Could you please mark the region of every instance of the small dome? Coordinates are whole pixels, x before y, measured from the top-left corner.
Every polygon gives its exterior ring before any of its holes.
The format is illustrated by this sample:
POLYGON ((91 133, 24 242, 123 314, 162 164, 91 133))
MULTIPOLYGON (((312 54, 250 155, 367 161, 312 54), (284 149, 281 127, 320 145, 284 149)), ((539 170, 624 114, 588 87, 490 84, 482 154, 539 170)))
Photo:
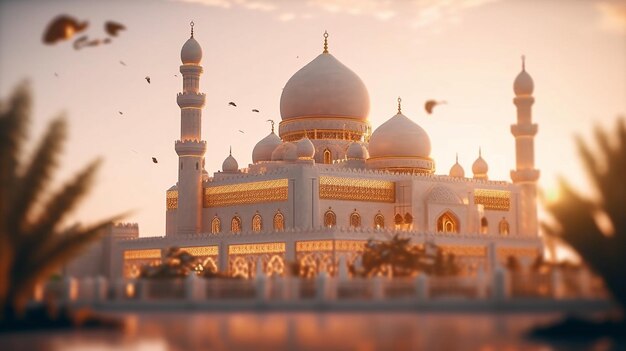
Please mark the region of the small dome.
POLYGON ((313 144, 309 138, 305 136, 305 137, 301 139, 296 143, 297 149, 297 155, 299 159, 311 159, 314 157, 315 153, 315 148, 313 144))
POLYGON ((474 175, 474 178, 482 179, 486 179, 489 177, 487 176, 488 170, 488 166, 487 162, 483 159, 480 150, 479 152, 479 156, 473 164, 472 167, 472 171, 474 175))
POLYGON ((429 193, 427 199, 428 202, 433 203, 460 204, 462 204, 462 201, 458 195, 453 192, 450 188, 441 185, 437 185, 432 188, 429 193))
POLYGON ((193 36, 186 41, 181 50, 181 60, 183 64, 200 64, 202 57, 202 49, 198 43, 193 36))
POLYGON ((450 177, 460 178, 464 178, 465 176, 464 170, 462 166, 459 164, 458 160, 458 156, 457 154, 455 163, 451 168, 449 174, 450 177))
POLYGON ((286 143, 282 143, 276 147, 273 151, 271 155, 271 161, 281 161, 284 159, 285 149, 286 143))
POLYGON ((464 178, 465 176, 464 170, 462 166, 457 162, 451 168, 449 174, 450 177, 460 178, 464 178))
POLYGON ((222 171, 225 173, 236 173, 238 170, 238 164, 236 160, 232 155, 233 154, 229 154, 229 155, 224 161, 222 165, 222 171))
POLYGON ((286 84, 282 92, 280 103, 281 117, 283 121, 293 118, 309 116, 314 117, 349 117, 366 121, 370 107, 369 95, 367 89, 362 81, 355 73, 329 53, 322 53, 292 76, 286 84))
POLYGON ((297 145, 291 142, 286 142, 288 143, 285 143, 283 160, 285 161, 292 162, 297 160, 298 158, 298 150, 297 145))
POLYGON ((363 160, 367 158, 368 156, 367 151, 364 146, 357 142, 352 142, 347 149, 346 154, 347 159, 350 160, 363 160))
POLYGON ((526 72, 525 67, 525 60, 523 56, 522 61, 522 71, 518 75, 515 80, 513 85, 515 96, 527 96, 532 95, 534 88, 534 83, 532 77, 526 72))
POLYGON ((369 143, 369 150, 370 158, 389 157, 403 157, 428 158, 431 151, 431 146, 429 137, 423 128, 402 114, 398 113, 380 126, 372 133, 369 143))
POLYGON ((261 140, 256 144, 253 150, 252 157, 253 163, 257 163, 263 161, 271 161, 273 152, 281 143, 280 138, 272 131, 271 133, 261 140))

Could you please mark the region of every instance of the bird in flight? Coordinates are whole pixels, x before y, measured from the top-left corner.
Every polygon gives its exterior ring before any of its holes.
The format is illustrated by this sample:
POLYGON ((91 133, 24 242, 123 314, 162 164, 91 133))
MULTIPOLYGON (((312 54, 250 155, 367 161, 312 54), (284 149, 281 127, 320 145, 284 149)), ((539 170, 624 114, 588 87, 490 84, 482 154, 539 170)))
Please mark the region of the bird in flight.
POLYGON ((234 102, 233 102, 232 101, 227 104, 230 106, 238 107, 237 106, 234 102))
POLYGON ((54 72, 54 76, 57 77, 59 76, 57 72, 54 72))
POLYGON ((122 111, 118 111, 119 115, 123 115, 123 112, 122 111))
POLYGON ((152 162, 156 164, 157 162, 158 164, 158 161, 156 157, 152 157, 152 162))
POLYGON ((434 107, 441 104, 446 104, 446 101, 427 100, 424 105, 425 109, 428 114, 432 114, 433 110, 434 107))
POLYGON ((244 131, 242 130, 237 130, 241 133, 244 134, 244 131))
POLYGON ((119 61, 121 65, 126 66, 126 63, 125 62, 120 60, 121 61, 119 61))
POLYGON ((118 32, 122 30, 125 30, 126 28, 125 26, 119 23, 111 21, 107 21, 105 24, 105 30, 109 35, 113 36, 117 36, 118 32))
POLYGON ((252 109, 252 112, 260 113, 258 112, 261 112, 257 109, 252 109))
POLYGON ((145 78, 149 85, 151 82, 151 78, 148 76, 145 77, 145 78))

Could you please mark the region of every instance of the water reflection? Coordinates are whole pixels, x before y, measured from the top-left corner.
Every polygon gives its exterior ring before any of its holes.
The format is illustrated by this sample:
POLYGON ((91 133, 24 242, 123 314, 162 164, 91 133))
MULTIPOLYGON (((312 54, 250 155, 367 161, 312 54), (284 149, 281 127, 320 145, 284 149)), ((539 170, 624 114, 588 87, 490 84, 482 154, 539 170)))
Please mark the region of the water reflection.
POLYGON ((612 344, 606 340, 590 345, 550 345, 524 339, 523 335, 530 327, 551 322, 559 318, 558 314, 503 314, 415 313, 357 313, 273 312, 269 313, 235 312, 231 313, 197 312, 151 313, 120 314, 127 322, 124 332, 100 331, 42 332, 37 333, 0 335, 0 350, 52 350, 75 351, 127 350, 131 351, 226 350, 452 350, 478 350, 482 351, 499 350, 595 350, 600 351, 612 349, 612 344))

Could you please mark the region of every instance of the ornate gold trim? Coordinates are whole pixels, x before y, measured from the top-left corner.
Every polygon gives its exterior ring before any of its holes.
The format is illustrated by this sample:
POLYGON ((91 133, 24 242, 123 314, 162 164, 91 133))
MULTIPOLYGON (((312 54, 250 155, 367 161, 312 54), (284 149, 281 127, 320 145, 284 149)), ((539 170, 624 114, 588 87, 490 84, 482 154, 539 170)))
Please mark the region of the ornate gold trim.
POLYGON ((333 240, 315 240, 311 241, 296 241, 296 252, 308 252, 329 251, 333 251, 333 240))
POLYGON ((505 211, 509 211, 510 207, 511 197, 511 192, 505 190, 483 189, 474 189, 474 202, 477 204, 483 205, 485 210, 505 211))
POLYGON ((219 253, 219 247, 217 246, 197 246, 195 247, 181 247, 180 249, 196 257, 213 256, 217 256, 219 253))
POLYGON ((149 259, 161 259, 162 257, 161 249, 144 249, 140 250, 125 250, 123 254, 125 260, 149 259))

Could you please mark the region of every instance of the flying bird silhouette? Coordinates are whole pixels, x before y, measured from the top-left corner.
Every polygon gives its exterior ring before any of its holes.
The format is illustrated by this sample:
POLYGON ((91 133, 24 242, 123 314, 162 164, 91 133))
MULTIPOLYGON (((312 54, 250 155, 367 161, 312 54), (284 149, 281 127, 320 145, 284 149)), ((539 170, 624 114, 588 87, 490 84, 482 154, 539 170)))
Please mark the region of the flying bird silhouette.
POLYGON ((44 33, 42 40, 44 44, 51 45, 58 43, 56 42, 67 40, 73 37, 74 35, 83 31, 89 26, 87 21, 80 22, 71 16, 65 15, 59 15, 50 22, 44 33))
POLYGON ((156 164, 158 163, 158 161, 156 157, 152 157, 152 162, 156 164))
POLYGON ((88 42, 88 36, 84 35, 75 40, 73 43, 73 48, 76 50, 78 50, 85 46, 88 42))
POLYGON ((105 31, 110 35, 115 37, 117 36, 119 31, 124 30, 126 30, 126 28, 123 24, 111 21, 107 21, 105 24, 105 31))
POLYGON ((426 101, 424 106, 426 111, 428 114, 432 114, 433 110, 434 107, 441 104, 446 104, 446 101, 440 101, 432 100, 432 99, 426 101))
POLYGON ((145 77, 145 78, 149 85, 151 82, 151 78, 148 76, 145 77))
POLYGON ((244 134, 244 131, 240 130, 237 130, 241 133, 244 134))
POLYGON ((123 115, 123 112, 122 111, 118 111, 119 115, 123 115))
POLYGON ((237 105, 233 102, 229 102, 228 105, 231 106, 237 107, 237 105))
POLYGON ((252 112, 260 113, 258 112, 261 112, 257 109, 252 109, 252 112))
POLYGON ((121 60, 120 59, 119 63, 124 66, 127 66, 125 62, 121 60))
POLYGON ((59 76, 57 72, 54 72, 54 76, 57 77, 59 76))
POLYGON ((176 77, 178 77, 178 75, 176 74, 173 75, 176 77))

